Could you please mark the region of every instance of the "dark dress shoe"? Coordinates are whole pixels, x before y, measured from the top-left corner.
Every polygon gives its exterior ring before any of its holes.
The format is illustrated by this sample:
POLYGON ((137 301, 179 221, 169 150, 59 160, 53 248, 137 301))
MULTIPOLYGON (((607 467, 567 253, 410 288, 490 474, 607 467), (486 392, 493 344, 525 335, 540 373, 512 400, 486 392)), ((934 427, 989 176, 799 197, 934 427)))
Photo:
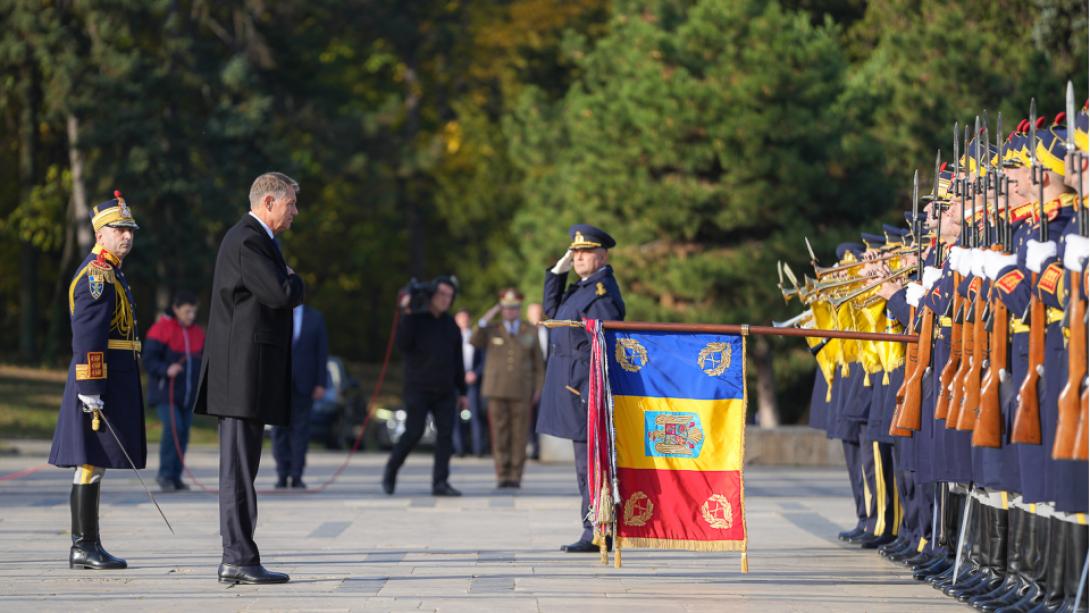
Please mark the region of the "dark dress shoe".
POLYGON ((497 482, 496 488, 499 489, 506 489, 511 486, 509 485, 510 481, 502 480, 497 482))
POLYGON ((509 481, 508 483, 508 487, 512 489, 519 489, 522 487, 521 486, 520 482, 516 481, 509 481))
MULTIPOLYGON (((589 540, 580 540, 569 545, 561 546, 561 550, 567 553, 595 553, 600 551, 600 546, 589 540)), ((612 539, 607 536, 607 551, 612 551, 612 539)))
POLYGON ((885 535, 883 536, 874 536, 861 540, 859 543, 862 549, 876 549, 881 546, 891 543, 895 540, 895 537, 891 535, 885 535))
POLYGON ((218 579, 220 583, 253 585, 258 584, 272 584, 285 583, 289 581, 289 576, 284 573, 269 571, 259 564, 253 565, 239 565, 220 563, 218 570, 218 579))
POLYGON ((174 481, 169 479, 161 478, 157 478, 157 482, 162 492, 166 493, 173 492, 179 489, 174 481))
POLYGON ((865 533, 864 529, 858 526, 851 530, 839 532, 837 536, 839 540, 847 542, 854 538, 858 538, 865 533))
POLYGON ((288 485, 287 479, 282 477, 277 480, 274 487, 277 489, 287 489, 288 485))
POLYGON ((432 494, 434 496, 456 497, 462 495, 460 491, 454 488, 448 482, 444 482, 433 485, 432 494))
POLYGON ((384 474, 382 481, 382 488, 385 494, 390 495, 394 494, 396 483, 396 472, 391 472, 387 470, 384 474))
POLYGON ((294 489, 305 489, 307 488, 306 484, 301 480, 303 479, 294 476, 291 480, 290 487, 294 489))
POLYGON ((175 490, 180 491, 187 491, 191 488, 185 483, 179 479, 174 481, 175 490))

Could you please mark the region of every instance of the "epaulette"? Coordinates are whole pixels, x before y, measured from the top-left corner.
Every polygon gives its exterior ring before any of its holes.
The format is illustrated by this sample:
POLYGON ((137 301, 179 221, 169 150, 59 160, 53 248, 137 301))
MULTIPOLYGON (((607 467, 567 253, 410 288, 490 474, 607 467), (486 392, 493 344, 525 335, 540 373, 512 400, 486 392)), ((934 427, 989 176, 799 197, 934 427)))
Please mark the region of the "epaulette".
POLYGON ((1062 286, 1064 276, 1062 267, 1059 262, 1053 262, 1042 272, 1038 282, 1038 289, 1053 294, 1057 294, 1057 288, 1062 286))
POLYGON ((113 284, 115 277, 115 272, 113 267, 109 262, 102 259, 96 259, 89 262, 87 273, 89 275, 93 274, 100 275, 105 283, 113 284))

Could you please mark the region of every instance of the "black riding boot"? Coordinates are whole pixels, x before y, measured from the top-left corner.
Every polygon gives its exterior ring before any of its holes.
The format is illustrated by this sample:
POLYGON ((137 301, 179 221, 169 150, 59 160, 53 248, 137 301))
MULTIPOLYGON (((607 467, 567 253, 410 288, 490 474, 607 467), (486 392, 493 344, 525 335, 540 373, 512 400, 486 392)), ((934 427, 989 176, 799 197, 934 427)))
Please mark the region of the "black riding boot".
POLYGON ((70 496, 72 541, 69 558, 69 568, 76 568, 102 570, 109 569, 122 569, 127 567, 126 561, 113 556, 104 550, 100 542, 99 527, 99 514, 100 484, 96 483, 82 485, 73 485, 70 496))
POLYGON ((971 606, 978 608, 985 604, 1007 597, 1024 587, 1024 582, 1020 581, 1019 574, 1021 567, 1021 549, 1026 546, 1024 539, 1029 516, 1024 510, 1012 506, 1007 512, 1008 518, 1008 532, 1005 555, 1005 565, 1002 570, 1003 580, 990 591, 973 597, 968 601, 971 606))
POLYGON ((1066 554, 1064 558, 1064 599, 1061 610, 1065 612, 1084 613, 1088 610, 1087 592, 1085 588, 1078 603, 1075 600, 1082 577, 1082 571, 1087 556, 1088 540, 1088 526, 1064 521, 1067 534, 1067 540, 1066 554))
MULTIPOLYGON (((1041 567, 1034 579, 1042 589, 1038 593, 1036 598, 1027 597, 1015 603, 1009 609, 1013 613, 1033 610, 1041 612, 1058 610, 1063 602, 1063 562, 1067 546, 1066 541, 1068 534, 1063 525, 1063 521, 1051 516, 1048 520, 1048 545, 1041 558, 1041 567)), ((1003 613, 1007 613, 1007 609, 1000 609, 1003 613)))
POLYGON ((1005 509, 988 507, 989 520, 985 528, 986 545, 983 549, 981 581, 973 588, 959 592, 956 596, 959 601, 966 602, 975 597, 991 592, 1003 583, 1006 566, 1008 539, 1008 528, 1009 512, 1005 509))
POLYGON ((953 581, 942 589, 943 593, 954 598, 965 592, 975 589, 983 579, 983 561, 986 557, 990 543, 987 537, 987 529, 992 517, 992 508, 978 501, 974 501, 970 512, 971 518, 968 537, 970 541, 970 550, 966 558, 967 565, 967 571, 964 577, 959 576, 955 585, 953 581))

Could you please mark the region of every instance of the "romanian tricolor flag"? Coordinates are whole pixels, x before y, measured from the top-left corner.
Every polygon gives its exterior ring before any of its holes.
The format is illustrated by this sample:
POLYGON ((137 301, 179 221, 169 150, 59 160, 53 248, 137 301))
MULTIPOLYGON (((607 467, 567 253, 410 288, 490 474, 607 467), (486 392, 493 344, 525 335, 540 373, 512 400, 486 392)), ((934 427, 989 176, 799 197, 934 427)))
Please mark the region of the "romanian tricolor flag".
POLYGON ((613 479, 610 495, 596 497, 595 504, 613 504, 615 513, 596 512, 597 519, 610 518, 616 543, 623 547, 743 552, 742 569, 746 571, 747 534, 744 511, 743 465, 746 404, 745 367, 745 344, 742 336, 678 332, 601 330, 599 325, 586 326, 596 337, 593 345, 591 404, 587 422, 592 467, 602 467, 597 480, 613 479), (598 390, 601 402, 594 402, 598 390))

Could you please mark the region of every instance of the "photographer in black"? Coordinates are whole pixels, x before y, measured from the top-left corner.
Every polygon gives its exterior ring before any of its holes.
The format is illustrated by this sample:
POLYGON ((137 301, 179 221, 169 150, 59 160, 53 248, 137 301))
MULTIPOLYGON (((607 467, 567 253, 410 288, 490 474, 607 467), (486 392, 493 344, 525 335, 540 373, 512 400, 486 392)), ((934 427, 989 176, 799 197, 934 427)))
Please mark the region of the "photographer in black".
POLYGON ((440 276, 427 285, 412 281, 399 300, 405 312, 398 325, 397 342, 405 361, 404 402, 407 415, 404 432, 395 445, 384 471, 382 484, 385 494, 394 494, 398 470, 424 433, 428 412, 432 414, 437 432, 434 456, 432 491, 433 496, 461 496, 448 482, 450 458, 452 454, 452 434, 455 415, 467 406, 466 388, 460 331, 449 311, 457 290, 457 280, 451 276, 440 276))

